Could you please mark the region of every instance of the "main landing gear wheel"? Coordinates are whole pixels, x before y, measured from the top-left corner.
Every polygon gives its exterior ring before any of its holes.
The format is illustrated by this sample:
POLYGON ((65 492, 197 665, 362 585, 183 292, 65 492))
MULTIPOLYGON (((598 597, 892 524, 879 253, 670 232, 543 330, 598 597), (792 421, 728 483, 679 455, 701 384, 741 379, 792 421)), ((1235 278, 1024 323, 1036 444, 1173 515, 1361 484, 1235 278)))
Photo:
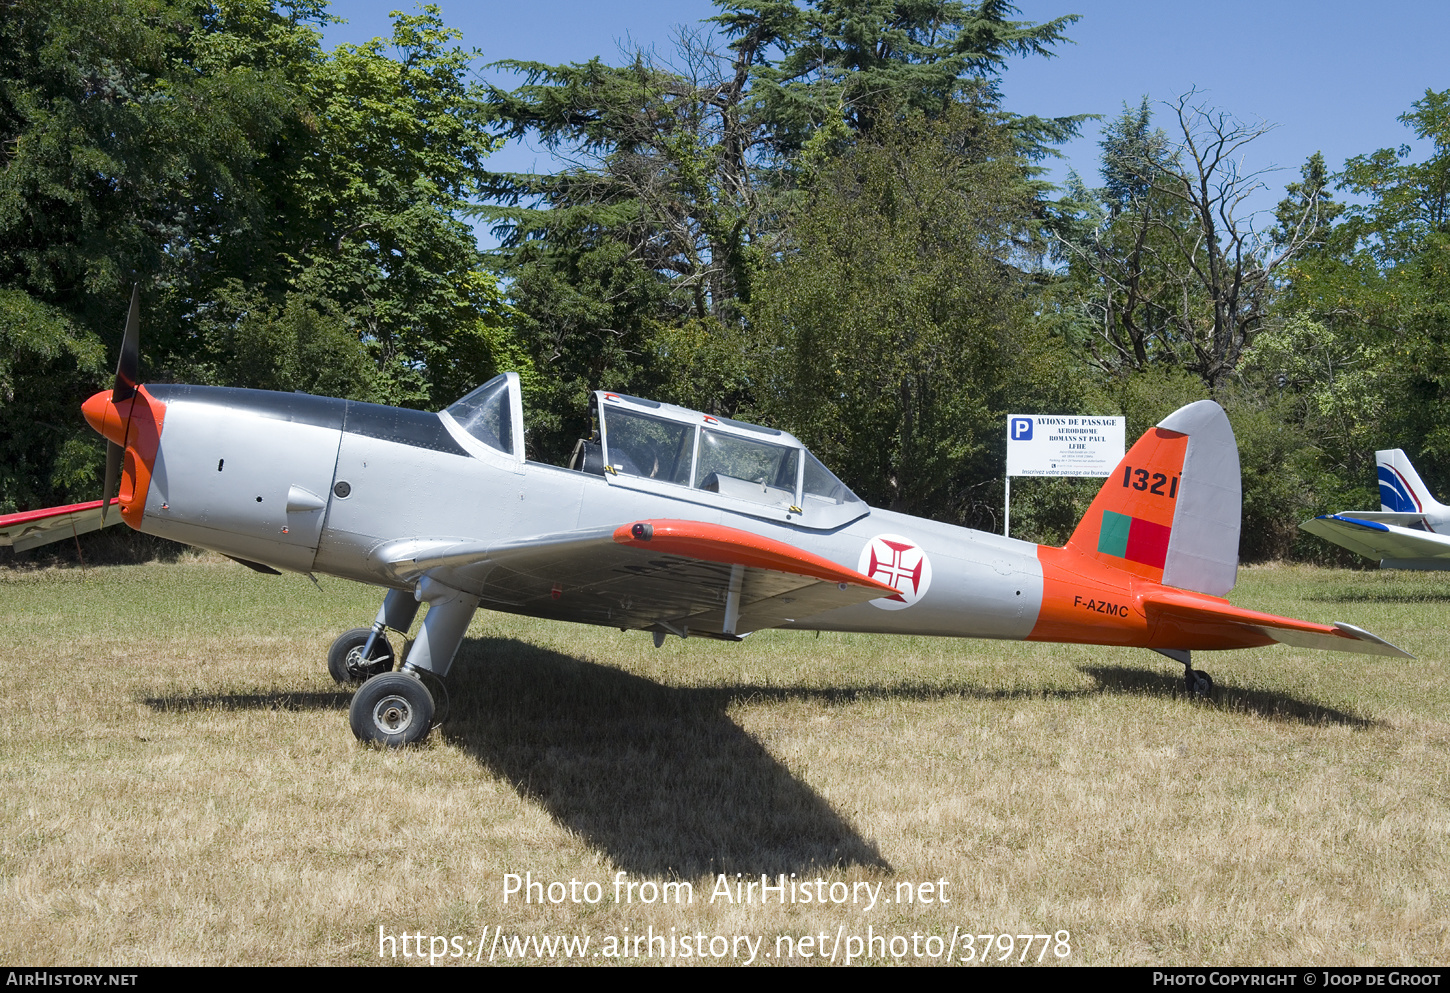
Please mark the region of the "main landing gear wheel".
POLYGON ((353 696, 349 714, 351 729, 360 741, 396 748, 422 740, 430 731, 435 709, 432 696, 419 679, 406 672, 380 674, 365 682, 353 696))
POLYGON ((370 628, 356 628, 343 633, 334 642, 328 652, 328 670, 333 679, 340 684, 359 683, 379 674, 390 672, 393 668, 395 659, 393 649, 385 636, 380 633, 374 643, 371 658, 364 659, 363 652, 372 633, 370 628))
POLYGON ((1213 681, 1210 675, 1203 670, 1190 669, 1185 672, 1185 684, 1187 693, 1191 697, 1201 697, 1206 698, 1211 697, 1214 687, 1213 681))

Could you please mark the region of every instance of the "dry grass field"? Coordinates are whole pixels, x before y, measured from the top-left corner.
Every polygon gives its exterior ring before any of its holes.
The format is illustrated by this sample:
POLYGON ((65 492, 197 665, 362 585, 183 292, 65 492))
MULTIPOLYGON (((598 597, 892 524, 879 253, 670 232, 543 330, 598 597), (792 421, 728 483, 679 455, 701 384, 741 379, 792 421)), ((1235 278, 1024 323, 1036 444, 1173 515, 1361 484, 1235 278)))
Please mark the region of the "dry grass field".
MULTIPOLYGON (((765 963, 863 960, 926 964, 932 954, 977 955, 984 934, 1012 934, 991 957, 1035 962, 1050 941, 1016 936, 1070 933, 1042 964, 1445 964, 1450 961, 1450 677, 1444 632, 1450 613, 1450 576, 1267 567, 1243 570, 1234 602, 1274 612, 1361 624, 1418 655, 1416 662, 1278 648, 1200 656, 1220 688, 1210 704, 1183 698, 1180 667, 1146 651, 765 632, 736 645, 671 639, 657 651, 646 636, 480 613, 455 665, 446 719, 422 747, 390 753, 359 746, 346 726, 349 697, 327 678, 324 653, 336 633, 371 620, 378 594, 340 581, 263 577, 217 557, 193 557, 174 564, 0 571, 0 698, 0 960, 14 964, 417 964, 418 934, 439 965, 506 960, 520 936, 589 938, 583 962, 747 962, 765 963), (744 881, 793 873, 827 904, 712 900, 720 872, 744 881), (504 893, 509 874, 575 886, 576 902, 504 893), (693 903, 673 902, 643 902, 667 882, 691 884, 693 903), (864 902, 830 903, 831 882, 864 902)), ((563 948, 528 944, 522 961, 568 961, 563 948)))

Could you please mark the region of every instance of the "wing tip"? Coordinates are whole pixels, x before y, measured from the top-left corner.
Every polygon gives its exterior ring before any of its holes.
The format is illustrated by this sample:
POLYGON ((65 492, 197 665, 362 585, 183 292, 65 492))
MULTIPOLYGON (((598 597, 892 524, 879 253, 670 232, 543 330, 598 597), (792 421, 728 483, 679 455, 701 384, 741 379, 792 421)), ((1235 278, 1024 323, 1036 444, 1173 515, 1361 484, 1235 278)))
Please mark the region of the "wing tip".
POLYGON ((1373 653, 1393 657, 1416 659, 1413 655, 1403 650, 1382 638, 1366 630, 1345 622, 1335 621, 1332 625, 1342 636, 1359 642, 1371 644, 1387 650, 1373 653))

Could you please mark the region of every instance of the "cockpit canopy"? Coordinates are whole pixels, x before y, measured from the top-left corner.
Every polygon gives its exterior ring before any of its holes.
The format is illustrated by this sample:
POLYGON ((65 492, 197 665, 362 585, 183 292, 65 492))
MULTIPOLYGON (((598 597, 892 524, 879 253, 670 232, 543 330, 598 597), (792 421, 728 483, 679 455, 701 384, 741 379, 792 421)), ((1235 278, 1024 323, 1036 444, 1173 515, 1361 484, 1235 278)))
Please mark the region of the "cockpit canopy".
MULTIPOLYGON (((595 396, 601 435, 597 442, 580 441, 569 468, 601 475, 613 485, 815 528, 836 528, 867 513, 869 508, 795 438, 783 431, 612 392, 598 391, 595 396)), ((524 464, 521 396, 517 374, 509 372, 494 378, 448 407, 439 416, 454 435, 473 455, 522 472, 524 464)))
POLYGON ((812 527, 836 527, 860 516, 870 509, 791 435, 783 431, 601 390, 596 395, 601 426, 603 472, 615 484, 723 506, 752 515, 799 522, 812 527))

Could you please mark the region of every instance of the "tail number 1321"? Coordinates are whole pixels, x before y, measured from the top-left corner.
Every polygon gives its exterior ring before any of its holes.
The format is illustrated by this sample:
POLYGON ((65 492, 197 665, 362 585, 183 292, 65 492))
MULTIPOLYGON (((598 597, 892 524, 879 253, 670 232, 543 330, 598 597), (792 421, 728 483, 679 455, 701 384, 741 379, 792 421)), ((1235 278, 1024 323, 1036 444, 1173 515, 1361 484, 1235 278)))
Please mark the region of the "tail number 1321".
POLYGON ((1129 466, 1124 466, 1122 480, 1123 487, 1169 497, 1175 499, 1180 476, 1169 477, 1162 472, 1154 472, 1129 466))

